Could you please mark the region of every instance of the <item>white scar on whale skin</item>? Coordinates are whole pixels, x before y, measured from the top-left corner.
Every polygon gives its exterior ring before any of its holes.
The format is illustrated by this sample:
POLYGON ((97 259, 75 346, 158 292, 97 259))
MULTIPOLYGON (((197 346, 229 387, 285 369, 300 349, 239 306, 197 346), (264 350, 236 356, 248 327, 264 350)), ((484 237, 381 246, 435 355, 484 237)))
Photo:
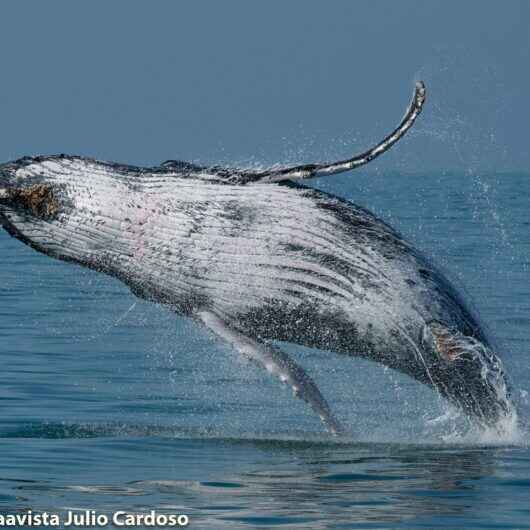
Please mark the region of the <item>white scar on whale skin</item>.
POLYGON ((400 125, 380 143, 360 155, 344 161, 258 171, 201 167, 173 160, 149 169, 69 156, 27 158, 3 165, 2 170, 20 186, 27 181, 26 191, 0 194, 0 218, 8 231, 47 255, 82 264, 116 277, 127 284, 136 295, 167 305, 172 311, 193 318, 285 382, 311 406, 331 432, 340 432, 340 424, 311 378, 283 352, 271 345, 271 341, 282 341, 375 360, 425 383, 480 421, 490 424, 510 411, 509 393, 503 390, 504 373, 474 317, 442 274, 398 233, 368 211, 332 195, 294 183, 290 180, 337 173, 365 164, 387 150, 412 126, 425 101, 425 88, 420 83, 400 125), (25 197, 34 186, 48 190, 39 200, 52 197, 57 205, 53 216, 31 216, 17 197, 25 197), (445 346, 463 335, 483 344, 486 354, 475 354, 476 348, 454 352, 445 346))

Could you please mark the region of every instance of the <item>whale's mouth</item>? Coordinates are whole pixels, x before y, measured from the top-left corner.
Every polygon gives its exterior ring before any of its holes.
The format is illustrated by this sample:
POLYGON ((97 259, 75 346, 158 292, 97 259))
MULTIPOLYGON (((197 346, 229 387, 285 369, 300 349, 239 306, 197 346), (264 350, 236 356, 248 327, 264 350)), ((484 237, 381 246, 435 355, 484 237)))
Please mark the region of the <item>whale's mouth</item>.
POLYGON ((438 358, 436 374, 436 386, 443 395, 472 417, 476 419, 478 423, 488 427, 493 427, 505 418, 516 413, 510 397, 510 390, 501 361, 488 345, 474 337, 466 335, 439 322, 433 321, 426 325, 423 331, 422 341, 424 345, 428 345, 438 358))

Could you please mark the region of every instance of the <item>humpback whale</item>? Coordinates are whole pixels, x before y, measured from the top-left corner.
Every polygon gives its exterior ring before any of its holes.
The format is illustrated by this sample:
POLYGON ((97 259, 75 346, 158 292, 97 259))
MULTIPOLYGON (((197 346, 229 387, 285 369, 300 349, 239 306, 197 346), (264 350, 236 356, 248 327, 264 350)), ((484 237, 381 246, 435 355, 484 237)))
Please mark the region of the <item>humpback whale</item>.
POLYGON ((314 380, 275 343, 283 341, 343 355, 367 358, 401 372, 429 386, 479 424, 490 427, 514 412, 503 366, 477 319, 442 272, 393 228, 367 210, 338 197, 301 184, 301 180, 348 171, 370 162, 393 146, 410 129, 425 104, 425 86, 419 81, 401 123, 379 143, 362 153, 345 160, 257 170, 202 166, 172 159, 154 167, 141 167, 64 155, 26 157, 0 165, 0 222, 8 233, 38 251, 57 259, 73 262, 120 279, 136 296, 165 305, 179 315, 190 317, 291 387, 295 395, 308 403, 332 433, 340 432, 342 427, 314 380))

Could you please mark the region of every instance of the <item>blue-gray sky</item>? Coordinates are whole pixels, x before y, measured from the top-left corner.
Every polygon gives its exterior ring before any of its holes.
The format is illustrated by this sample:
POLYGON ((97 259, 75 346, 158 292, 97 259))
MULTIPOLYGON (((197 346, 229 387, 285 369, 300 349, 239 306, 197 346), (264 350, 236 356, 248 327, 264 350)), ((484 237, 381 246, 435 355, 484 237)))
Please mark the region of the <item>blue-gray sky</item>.
POLYGON ((436 169, 493 170, 524 170, 530 167, 530 4, 524 0, 490 1, 314 1, 302 0, 258 2, 245 0, 205 1, 15 1, 0 4, 0 50, 3 75, 0 90, 1 124, 0 159, 6 160, 29 154, 64 152, 139 164, 153 164, 169 158, 233 164, 314 161, 345 156, 378 140, 399 120, 409 99, 414 79, 424 78, 428 88, 428 105, 413 134, 372 166, 375 170, 423 171, 436 169))

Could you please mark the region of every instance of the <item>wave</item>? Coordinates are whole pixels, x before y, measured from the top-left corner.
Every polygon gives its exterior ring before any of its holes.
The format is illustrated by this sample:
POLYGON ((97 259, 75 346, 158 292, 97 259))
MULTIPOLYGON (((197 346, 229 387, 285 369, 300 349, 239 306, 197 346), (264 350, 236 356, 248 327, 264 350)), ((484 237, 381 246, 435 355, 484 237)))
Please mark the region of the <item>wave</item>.
MULTIPOLYGON (((0 438, 7 439, 27 438, 40 439, 62 439, 119 438, 124 439, 147 438, 194 440, 214 440, 232 444, 248 444, 283 447, 306 447, 315 445, 372 447, 379 446, 409 447, 413 446, 432 447, 526 447, 530 445, 530 431, 514 417, 504 419, 505 423, 501 428, 484 429, 479 427, 471 428, 464 433, 455 429, 437 438, 427 437, 423 440, 419 439, 411 440, 373 439, 362 438, 348 434, 337 436, 326 433, 310 433, 301 431, 230 433, 222 430, 159 425, 114 423, 33 423, 20 426, 0 433, 0 438)), ((449 413, 444 416, 430 420, 431 424, 455 419, 449 413)))

